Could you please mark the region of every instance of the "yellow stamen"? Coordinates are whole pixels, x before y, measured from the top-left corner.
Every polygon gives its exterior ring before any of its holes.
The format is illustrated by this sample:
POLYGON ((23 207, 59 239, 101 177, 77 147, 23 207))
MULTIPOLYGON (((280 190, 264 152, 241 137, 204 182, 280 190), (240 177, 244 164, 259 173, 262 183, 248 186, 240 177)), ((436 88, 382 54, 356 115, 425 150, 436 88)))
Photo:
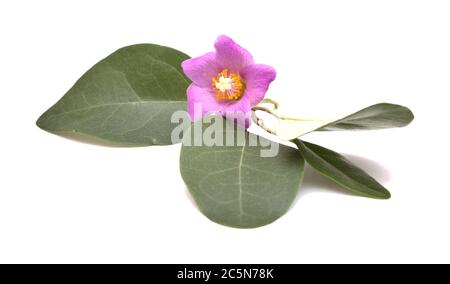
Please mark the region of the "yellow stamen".
POLYGON ((237 74, 232 73, 228 74, 228 70, 224 68, 217 76, 212 78, 212 85, 213 89, 216 94, 216 100, 238 100, 243 95, 245 87, 245 83, 242 81, 241 77, 237 74))

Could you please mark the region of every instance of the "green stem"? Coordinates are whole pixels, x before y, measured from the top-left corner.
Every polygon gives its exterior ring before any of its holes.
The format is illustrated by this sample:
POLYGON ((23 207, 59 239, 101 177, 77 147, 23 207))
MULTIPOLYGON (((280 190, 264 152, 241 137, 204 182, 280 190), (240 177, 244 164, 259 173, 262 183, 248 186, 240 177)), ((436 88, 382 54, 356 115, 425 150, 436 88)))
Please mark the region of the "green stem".
POLYGON ((274 111, 274 109, 267 108, 262 106, 256 106, 251 109, 254 111, 263 111, 272 115, 278 119, 282 120, 299 121, 309 122, 318 121, 322 121, 324 122, 329 120, 319 119, 313 119, 297 118, 293 118, 282 115, 279 114, 274 111))
POLYGON ((279 103, 271 99, 263 99, 265 100, 261 101, 262 104, 267 103, 272 105, 274 107, 270 108, 259 105, 252 108, 252 119, 255 123, 266 131, 272 134, 276 135, 276 130, 268 127, 264 123, 263 119, 259 117, 256 113, 258 111, 263 111, 271 115, 280 120, 288 121, 309 122, 326 122, 329 120, 313 119, 293 118, 282 115, 281 115, 275 111, 279 108, 279 103))

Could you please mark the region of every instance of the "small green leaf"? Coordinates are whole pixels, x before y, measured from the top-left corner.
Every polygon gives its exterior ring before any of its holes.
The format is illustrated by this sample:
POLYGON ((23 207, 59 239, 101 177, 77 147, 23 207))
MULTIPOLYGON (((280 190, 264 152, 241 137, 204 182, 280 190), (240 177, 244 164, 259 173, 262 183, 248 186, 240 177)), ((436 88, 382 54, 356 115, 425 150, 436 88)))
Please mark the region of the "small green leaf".
POLYGON ((65 95, 65 96, 39 118, 37 125, 44 130, 57 134, 77 139, 87 139, 101 143, 118 146, 124 145, 131 146, 160 145, 171 144, 171 131, 176 126, 171 124, 171 115, 177 110, 186 110, 186 90, 190 81, 184 76, 180 66, 182 62, 190 57, 176 50, 162 46, 150 44, 140 44, 126 47, 118 50, 98 63, 85 73, 65 95))
POLYGON ((302 155, 311 166, 326 177, 332 180, 344 188, 354 193, 373 198, 383 199, 387 199, 391 196, 388 190, 385 188, 365 172, 353 164, 340 154, 320 146, 297 139, 292 141, 297 145, 302 155))
MULTIPOLYGON (((287 212, 297 195, 303 176, 304 160, 296 149, 286 146, 274 143, 280 147, 277 155, 273 157, 261 157, 261 150, 266 148, 268 141, 261 137, 257 145, 251 146, 251 142, 256 136, 245 131, 245 141, 242 145, 230 146, 183 146, 181 151, 180 168, 182 177, 202 213, 212 221, 227 226, 241 228, 252 228, 266 225, 274 221, 287 212)), ((235 128, 231 130, 224 127, 223 138, 227 131, 237 132, 235 128)))
POLYGON ((277 133, 280 138, 286 140, 291 140, 311 132, 314 131, 325 131, 348 130, 371 130, 393 128, 407 126, 414 118, 413 113, 406 107, 398 105, 385 103, 381 103, 366 108, 341 119, 335 120, 318 120, 286 119, 278 121, 280 124, 277 133))
POLYGON ((366 108, 342 119, 338 120, 318 129, 321 131, 344 130, 371 130, 393 128, 407 126, 414 118, 413 113, 407 108, 403 106, 385 103, 381 103, 366 108))

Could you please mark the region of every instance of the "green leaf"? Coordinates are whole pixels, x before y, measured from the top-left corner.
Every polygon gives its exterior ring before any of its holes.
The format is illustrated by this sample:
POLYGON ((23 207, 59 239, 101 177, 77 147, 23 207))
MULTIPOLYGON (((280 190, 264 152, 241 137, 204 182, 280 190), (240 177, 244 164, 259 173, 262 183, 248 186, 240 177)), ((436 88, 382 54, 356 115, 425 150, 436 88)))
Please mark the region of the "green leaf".
POLYGON ((176 50, 162 46, 150 44, 141 44, 122 48, 102 60, 85 73, 65 95, 65 96, 39 118, 37 125, 44 130, 57 134, 77 139, 88 139, 97 143, 102 143, 117 146, 138 146, 171 144, 171 131, 176 126, 171 123, 171 115, 177 110, 187 110, 186 91, 190 81, 184 76, 180 66, 182 62, 190 57, 176 50))
POLYGON ((414 118, 413 113, 407 108, 403 106, 385 103, 381 103, 366 108, 344 118, 328 124, 318 130, 324 131, 341 130, 371 130, 401 127, 407 126, 414 118))
MULTIPOLYGON (((269 141, 261 137, 245 132, 244 143, 233 146, 183 146, 181 151, 180 168, 182 177, 202 213, 212 221, 227 226, 241 228, 252 228, 266 225, 274 221, 287 212, 297 195, 303 177, 304 165, 304 160, 296 149, 272 142, 279 147, 278 155, 271 157, 261 157, 261 152, 269 141), (251 144, 257 136, 259 143, 251 144)), ((236 138, 237 129, 224 127, 222 137, 225 137, 230 130, 236 138)))
POLYGON ((354 193, 373 198, 384 199, 389 199, 391 195, 390 195, 389 191, 364 171, 353 164, 340 154, 320 146, 297 139, 292 141, 297 145, 302 155, 311 166, 326 177, 332 180, 344 188, 354 193))
POLYGON ((287 140, 291 140, 311 132, 314 131, 325 131, 348 130, 371 130, 393 128, 407 126, 414 118, 413 113, 406 107, 398 105, 385 103, 381 103, 366 108, 341 119, 335 120, 312 120, 292 119, 288 118, 279 120, 280 124, 277 133, 280 138, 287 140))

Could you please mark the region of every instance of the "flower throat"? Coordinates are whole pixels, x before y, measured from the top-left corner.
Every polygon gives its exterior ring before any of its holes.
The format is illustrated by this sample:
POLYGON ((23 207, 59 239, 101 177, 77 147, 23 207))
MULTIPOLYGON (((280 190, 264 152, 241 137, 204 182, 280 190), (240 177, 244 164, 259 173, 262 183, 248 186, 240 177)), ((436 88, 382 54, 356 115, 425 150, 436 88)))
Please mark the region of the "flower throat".
POLYGON ((213 90, 216 94, 216 99, 220 101, 224 101, 229 100, 227 101, 238 100, 244 94, 245 84, 239 75, 234 73, 228 73, 228 69, 223 69, 217 76, 212 78, 212 82, 213 90))

